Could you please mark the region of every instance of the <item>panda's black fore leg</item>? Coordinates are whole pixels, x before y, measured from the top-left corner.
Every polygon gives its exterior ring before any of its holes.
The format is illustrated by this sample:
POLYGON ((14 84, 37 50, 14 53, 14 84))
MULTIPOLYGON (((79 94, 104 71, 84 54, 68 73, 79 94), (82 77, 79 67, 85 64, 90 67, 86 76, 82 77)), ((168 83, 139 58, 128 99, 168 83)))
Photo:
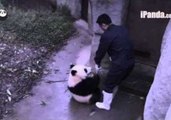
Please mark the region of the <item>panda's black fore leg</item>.
POLYGON ((96 91, 92 96, 89 102, 91 104, 96 104, 94 103, 98 102, 102 101, 102 94, 100 90, 101 89, 97 89, 96 91))

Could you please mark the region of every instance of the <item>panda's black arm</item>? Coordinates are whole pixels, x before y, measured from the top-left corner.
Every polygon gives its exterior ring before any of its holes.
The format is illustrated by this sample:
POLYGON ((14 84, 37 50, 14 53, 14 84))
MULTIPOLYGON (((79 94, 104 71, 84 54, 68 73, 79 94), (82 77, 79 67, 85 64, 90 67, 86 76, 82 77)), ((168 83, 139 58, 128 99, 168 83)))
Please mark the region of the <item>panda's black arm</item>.
POLYGON ((73 93, 78 95, 85 96, 91 94, 95 91, 96 91, 96 90, 98 87, 99 83, 99 79, 95 79, 94 77, 92 78, 87 78, 83 80, 81 81, 83 82, 78 83, 76 86, 72 87, 68 87, 69 90, 73 93))

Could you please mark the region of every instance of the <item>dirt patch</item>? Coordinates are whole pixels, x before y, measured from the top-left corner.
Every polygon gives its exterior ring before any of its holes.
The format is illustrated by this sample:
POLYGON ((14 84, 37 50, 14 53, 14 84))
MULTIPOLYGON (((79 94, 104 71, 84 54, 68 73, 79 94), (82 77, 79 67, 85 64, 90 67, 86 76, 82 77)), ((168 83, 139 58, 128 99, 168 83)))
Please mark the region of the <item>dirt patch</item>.
POLYGON ((40 75, 41 77, 43 66, 43 60, 41 60, 41 52, 36 50, 32 48, 30 48, 25 45, 21 45, 19 46, 11 44, 3 43, 1 43, 0 46, 0 52, 1 56, 0 61, 0 74, 1 72, 0 81, 0 105, 1 115, 4 113, 8 113, 11 111, 8 106, 10 106, 15 102, 19 100, 27 94, 29 94, 27 92, 39 77, 40 75))

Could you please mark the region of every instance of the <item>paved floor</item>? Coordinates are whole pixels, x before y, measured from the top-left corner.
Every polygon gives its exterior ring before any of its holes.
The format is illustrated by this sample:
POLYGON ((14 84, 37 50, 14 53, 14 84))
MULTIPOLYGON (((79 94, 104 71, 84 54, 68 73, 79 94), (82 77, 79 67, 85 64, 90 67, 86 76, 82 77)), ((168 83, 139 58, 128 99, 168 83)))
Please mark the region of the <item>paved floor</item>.
POLYGON ((69 68, 70 64, 81 59, 82 62, 86 62, 87 59, 82 59, 79 51, 83 51, 86 53, 84 49, 86 48, 87 50, 91 47, 85 47, 85 43, 85 38, 77 36, 70 40, 66 46, 59 52, 55 54, 53 58, 49 62, 47 68, 51 70, 50 74, 44 76, 39 84, 32 89, 33 96, 29 96, 14 105, 14 113, 2 120, 106 120, 104 119, 111 120, 140 120, 140 116, 141 116, 143 111, 144 101, 141 97, 135 96, 122 91, 119 91, 115 97, 112 104, 112 109, 109 111, 98 110, 94 105, 90 105, 82 104, 75 102, 71 97, 69 91, 67 91, 67 80, 69 68))

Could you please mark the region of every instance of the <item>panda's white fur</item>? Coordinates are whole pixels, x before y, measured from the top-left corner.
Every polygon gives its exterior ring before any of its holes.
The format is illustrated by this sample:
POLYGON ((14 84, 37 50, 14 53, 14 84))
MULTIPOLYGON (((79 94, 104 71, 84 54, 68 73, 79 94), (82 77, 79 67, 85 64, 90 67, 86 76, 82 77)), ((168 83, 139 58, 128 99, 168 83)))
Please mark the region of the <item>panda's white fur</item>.
MULTIPOLYGON (((71 69, 69 76, 68 82, 68 86, 71 87, 75 87, 75 85, 76 85, 80 82, 87 77, 87 76, 91 71, 91 67, 89 67, 82 65, 74 65, 71 69), (73 70, 77 71, 77 73, 74 77, 71 73, 71 71, 73 70), (85 72, 85 68, 87 71, 88 72, 85 72)), ((92 94, 85 96, 80 96, 73 93, 72 94, 73 98, 77 101, 83 103, 89 103, 89 101, 92 96, 92 94)))
POLYGON ((90 100, 92 96, 92 94, 85 96, 80 96, 72 93, 73 98, 77 101, 81 103, 89 103, 90 100))

